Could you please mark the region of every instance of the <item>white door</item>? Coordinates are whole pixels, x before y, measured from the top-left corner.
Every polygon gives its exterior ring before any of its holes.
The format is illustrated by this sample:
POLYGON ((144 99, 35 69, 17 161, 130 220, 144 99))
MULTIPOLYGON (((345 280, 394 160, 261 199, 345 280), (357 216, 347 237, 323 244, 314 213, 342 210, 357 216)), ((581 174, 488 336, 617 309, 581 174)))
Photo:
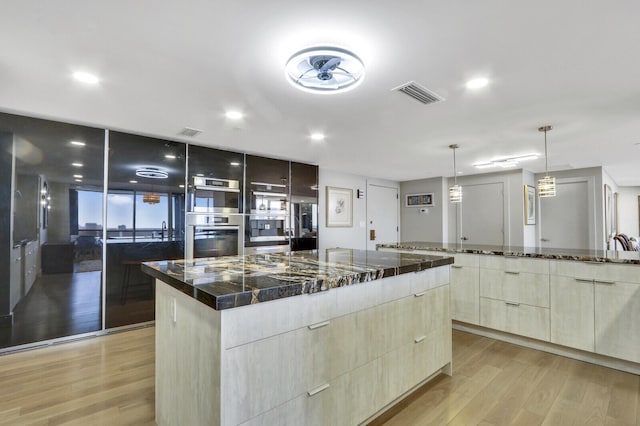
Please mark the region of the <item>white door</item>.
POLYGON ((565 182, 556 181, 556 197, 539 198, 540 214, 540 246, 548 248, 589 249, 590 245, 591 229, 589 216, 589 183, 585 180, 565 182))
POLYGON ((399 204, 397 188, 387 187, 369 184, 367 188, 367 250, 376 250, 376 244, 391 243, 398 243, 398 208, 399 204))
POLYGON ((504 246, 504 186, 503 182, 484 184, 463 186, 462 200, 460 204, 461 216, 458 238, 463 244, 480 245, 491 245, 504 246))

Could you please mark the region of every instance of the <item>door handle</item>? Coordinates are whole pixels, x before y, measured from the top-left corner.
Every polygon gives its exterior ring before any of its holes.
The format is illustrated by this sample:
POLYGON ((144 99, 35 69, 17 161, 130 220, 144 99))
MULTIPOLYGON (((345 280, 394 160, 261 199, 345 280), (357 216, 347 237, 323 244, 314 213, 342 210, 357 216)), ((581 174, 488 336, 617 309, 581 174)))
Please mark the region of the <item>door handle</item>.
POLYGON ((546 238, 541 238, 540 241, 545 242, 549 242, 550 240, 546 238))
POLYGON ((372 228, 370 231, 370 240, 373 241, 376 239, 375 232, 374 228, 373 230, 372 228))
POLYGON ((468 237, 464 236, 460 238, 460 240, 465 241, 469 240, 468 239, 468 237))

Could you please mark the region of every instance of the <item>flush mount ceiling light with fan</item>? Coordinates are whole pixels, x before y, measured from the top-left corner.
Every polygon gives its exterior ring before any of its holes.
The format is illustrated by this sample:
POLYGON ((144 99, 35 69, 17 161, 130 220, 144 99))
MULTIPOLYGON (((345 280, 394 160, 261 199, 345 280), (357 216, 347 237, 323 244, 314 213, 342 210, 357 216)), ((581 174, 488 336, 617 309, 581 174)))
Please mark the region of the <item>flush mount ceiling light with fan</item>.
POLYGON ((301 90, 313 93, 328 94, 342 92, 353 89, 362 82, 364 75, 364 65, 360 58, 352 52, 343 48, 326 46, 303 49, 291 56, 286 65, 285 72, 287 80, 295 87, 301 90))

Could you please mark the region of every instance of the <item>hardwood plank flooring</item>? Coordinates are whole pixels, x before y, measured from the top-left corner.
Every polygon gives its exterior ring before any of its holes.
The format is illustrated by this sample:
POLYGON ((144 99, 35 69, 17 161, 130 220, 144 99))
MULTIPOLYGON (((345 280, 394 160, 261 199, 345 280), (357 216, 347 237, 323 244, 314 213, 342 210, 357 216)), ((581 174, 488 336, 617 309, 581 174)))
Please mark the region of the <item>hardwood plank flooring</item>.
MULTIPOLYGON (((640 426, 640 376, 622 372, 454 330, 453 335, 454 377, 442 375, 419 389, 371 424, 371 426, 424 425, 613 425, 640 426)), ((0 425, 154 425, 154 327, 141 329, 19 353, 0 356, 0 425)))

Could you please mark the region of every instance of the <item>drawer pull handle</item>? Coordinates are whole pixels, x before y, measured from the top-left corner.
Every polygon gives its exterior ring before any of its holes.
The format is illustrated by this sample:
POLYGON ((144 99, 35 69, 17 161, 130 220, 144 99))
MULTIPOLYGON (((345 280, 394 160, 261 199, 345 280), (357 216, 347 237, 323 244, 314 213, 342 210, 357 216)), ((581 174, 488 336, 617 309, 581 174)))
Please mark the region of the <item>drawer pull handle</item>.
POLYGON ((419 343, 423 341, 423 340, 427 337, 423 335, 423 336, 416 338, 414 340, 415 343, 419 343))
POLYGON ((330 324, 330 321, 325 321, 323 322, 322 322, 314 324, 308 326, 309 329, 312 330, 324 327, 330 324))
POLYGON ((506 305, 513 306, 517 307, 520 306, 520 303, 506 302, 505 303, 506 305))
POLYGON ((308 396, 311 397, 329 388, 331 384, 327 383, 307 392, 308 396))
POLYGON ((425 291, 423 292, 422 292, 414 294, 414 297, 420 297, 426 294, 426 291, 425 291))
POLYGON ((595 280, 594 282, 598 284, 611 285, 615 285, 615 282, 613 281, 607 281, 595 280))
POLYGON ((587 279, 575 278, 575 281, 580 282, 584 282, 593 283, 593 280, 591 279, 587 279))
POLYGON ((451 268, 460 269, 463 267, 459 265, 451 265, 451 268))
POLYGON ((504 271, 506 274, 519 275, 520 273, 521 272, 513 271, 504 271))

